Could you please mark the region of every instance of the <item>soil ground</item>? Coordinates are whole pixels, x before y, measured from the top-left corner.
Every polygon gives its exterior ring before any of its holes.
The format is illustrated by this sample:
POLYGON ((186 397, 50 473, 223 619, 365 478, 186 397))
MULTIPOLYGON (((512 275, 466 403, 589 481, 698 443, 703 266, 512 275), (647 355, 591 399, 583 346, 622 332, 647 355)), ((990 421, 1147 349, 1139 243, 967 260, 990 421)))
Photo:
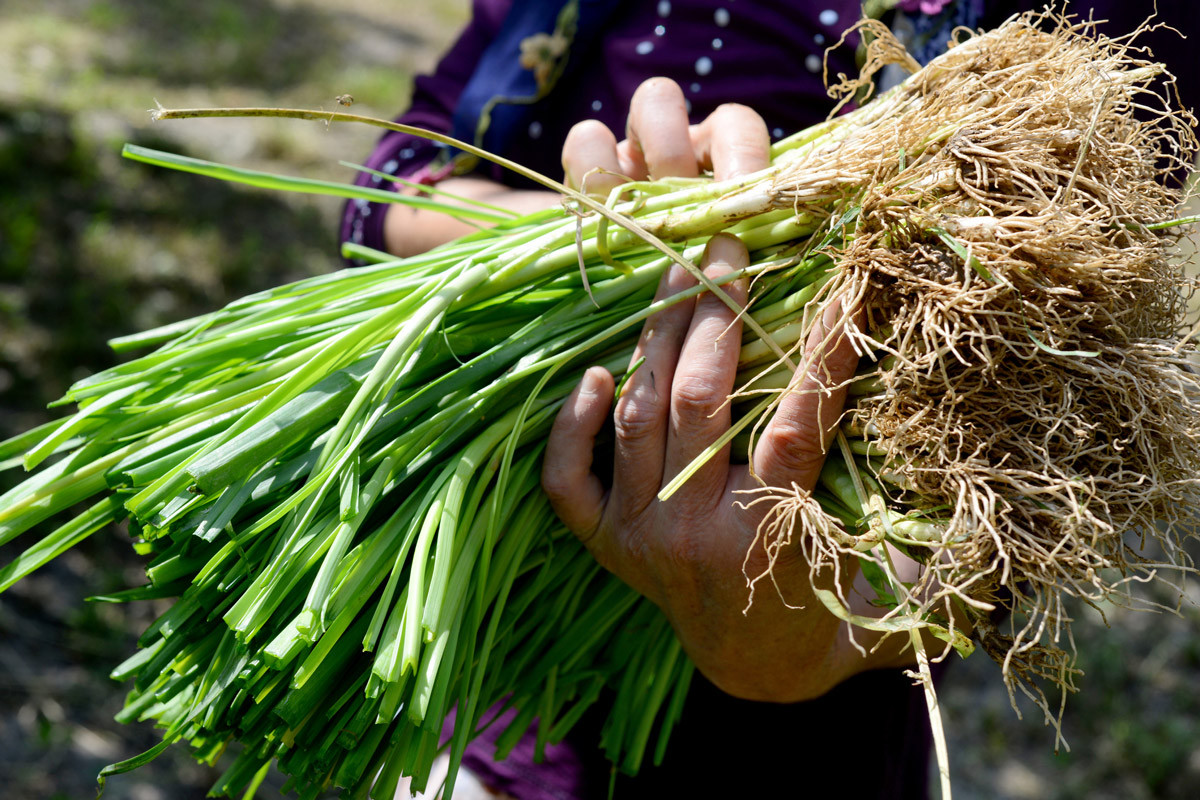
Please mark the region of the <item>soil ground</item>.
MULTIPOLYGON (((403 106, 413 73, 430 67, 465 15, 466 0, 206 0, 0 0, 0 438, 46 419, 45 407, 74 380, 111 363, 105 339, 197 313, 260 288, 339 267, 335 238, 339 201, 259 192, 121 161, 120 144, 131 142, 223 162, 340 180, 352 174, 336 161, 365 157, 376 135, 370 130, 283 121, 187 121, 151 124, 146 111, 158 102, 171 106, 271 105, 333 108, 336 95, 351 93, 362 112, 387 117, 403 106)), ((1200 611, 1185 603, 1177 616, 1075 606, 1081 692, 1067 703, 1063 729, 1072 752, 1054 754, 1054 735, 1028 703, 1020 721, 1010 707, 996 668, 981 655, 954 665, 940 689, 957 798, 1085 798, 1129 800, 1200 797, 1200 611)), ((81 598, 141 583, 140 564, 119 532, 97 536, 0 597, 0 784, 9 798, 93 797, 97 769, 152 746, 158 739, 149 727, 113 723, 124 693, 106 674, 134 650, 136 635, 156 614, 154 607, 84 604, 81 598)), ((137 772, 110 780, 105 796, 114 800, 202 797, 215 776, 178 748, 137 772)), ((1183 579, 1186 596, 1200 601, 1200 581, 1183 579)), ((263 797, 283 783, 273 775, 263 797)), ((864 719, 864 736, 880 734, 864 719)), ((0 548, 0 562, 15 553, 0 548)))

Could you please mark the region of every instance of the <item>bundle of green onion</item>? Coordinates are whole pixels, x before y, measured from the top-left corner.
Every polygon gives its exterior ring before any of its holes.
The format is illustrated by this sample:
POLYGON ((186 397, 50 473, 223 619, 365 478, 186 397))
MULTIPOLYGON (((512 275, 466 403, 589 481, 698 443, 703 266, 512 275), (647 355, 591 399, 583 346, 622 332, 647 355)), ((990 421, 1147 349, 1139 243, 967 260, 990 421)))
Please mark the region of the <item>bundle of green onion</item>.
MULTIPOLYGON (((652 743, 657 760, 681 711, 692 669, 660 612, 599 567, 555 519, 539 488, 539 461, 551 420, 583 369, 596 363, 624 375, 642 322, 660 308, 718 289, 710 284, 652 303, 657 280, 673 261, 693 265, 711 233, 730 231, 750 249, 752 285, 733 435, 747 435, 807 362, 795 354, 824 303, 859 309, 867 322, 850 333, 866 358, 844 434, 811 499, 780 492, 761 546, 802 540, 816 571, 849 553, 863 558, 890 613, 883 621, 848 617, 843 599, 825 591, 826 606, 857 624, 897 631, 920 626, 969 651, 949 619, 968 619, 1017 685, 1033 675, 1069 683, 1070 670, 1053 645, 1063 628, 1060 593, 1099 597, 1122 584, 1102 570, 1139 568, 1121 535, 1132 528, 1176 542, 1159 521, 1179 522, 1200 503, 1200 388, 1180 339, 1185 279, 1162 258, 1178 197, 1160 186, 1163 172, 1187 159, 1192 134, 1168 106, 1143 123, 1132 115, 1160 70, 1081 25, 1044 33, 1032 17, 962 43, 880 99, 776 145, 772 168, 740 181, 625 185, 604 208, 577 195, 564 208, 510 221, 405 261, 351 248, 372 264, 257 294, 206 316, 114 342, 118 351, 157 345, 157 350, 75 384, 66 397, 79 411, 0 445, 0 462, 40 470, 0 499, 0 544, 85 501, 90 508, 40 538, 0 574, 0 591, 109 523, 129 519, 150 583, 106 599, 176 598, 113 677, 134 682, 121 720, 155 720, 164 730, 161 748, 108 769, 128 770, 181 738, 205 761, 241 745, 214 793, 252 790, 275 760, 304 797, 336 784, 355 797, 391 797, 403 774, 424 786, 447 714, 456 709, 451 766, 498 705, 518 711, 500 740, 501 755, 535 723, 539 743, 558 741, 597 700, 611 707, 601 746, 620 769, 636 772, 652 743), (886 541, 927 565, 917 587, 887 581, 886 541), (1020 612, 1007 638, 989 626, 987 613, 1003 603, 1020 612)), ((130 147, 133 158, 255 182, 269 179, 130 147)))

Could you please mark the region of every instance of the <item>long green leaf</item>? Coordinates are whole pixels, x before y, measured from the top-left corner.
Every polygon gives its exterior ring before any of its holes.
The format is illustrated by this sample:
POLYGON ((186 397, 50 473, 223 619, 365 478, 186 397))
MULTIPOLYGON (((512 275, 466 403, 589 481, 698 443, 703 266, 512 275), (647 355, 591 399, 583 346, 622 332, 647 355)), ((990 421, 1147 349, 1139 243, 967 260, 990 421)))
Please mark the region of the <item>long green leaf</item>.
POLYGON ((501 222, 513 218, 508 214, 500 214, 475 206, 459 206, 415 196, 385 190, 306 178, 301 178, 236 167, 166 152, 127 143, 121 152, 124 157, 135 161, 261 188, 340 197, 406 205, 411 207, 432 210, 452 216, 486 222, 501 222))

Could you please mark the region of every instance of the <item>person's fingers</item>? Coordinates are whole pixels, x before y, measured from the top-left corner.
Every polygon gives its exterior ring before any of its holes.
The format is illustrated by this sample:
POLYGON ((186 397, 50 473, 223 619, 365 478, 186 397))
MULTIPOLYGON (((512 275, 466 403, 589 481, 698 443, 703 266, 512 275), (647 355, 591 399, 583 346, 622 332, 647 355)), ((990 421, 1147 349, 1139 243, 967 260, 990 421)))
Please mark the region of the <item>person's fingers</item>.
POLYGON ((569 132, 563 146, 562 161, 566 185, 588 194, 606 198, 611 190, 624 181, 621 165, 618 155, 616 137, 608 127, 596 120, 587 120, 574 125, 569 132))
POLYGON ((621 174, 626 176, 632 180, 639 181, 646 180, 647 176, 646 167, 641 152, 635 144, 628 139, 624 139, 617 144, 617 153, 621 174))
POLYGON ((696 153, 693 147, 685 97, 678 84, 668 78, 652 78, 642 83, 635 92, 631 102, 627 128, 627 138, 632 146, 628 154, 636 171, 644 171, 644 176, 632 175, 654 179, 668 177, 695 177, 700 173, 696 153))
POLYGON ((612 376, 603 367, 593 367, 586 372, 557 415, 548 438, 542 473, 542 486, 555 512, 568 528, 586 542, 594 536, 599 527, 605 505, 605 490, 600 480, 591 470, 595 438, 605 423, 615 388, 612 376))
MULTIPOLYGON (((633 364, 645 359, 626 382, 614 413, 615 442, 612 496, 618 523, 636 518, 654 500, 662 482, 672 381, 681 347, 689 325, 694 304, 683 300, 648 318, 633 356, 633 364)), ((660 281, 656 301, 671 296, 694 285, 695 280, 679 266, 673 265, 660 281)))
POLYGON ((693 127, 692 134, 694 152, 701 166, 712 171, 715 179, 719 181, 755 172, 768 166, 770 162, 770 138, 766 123, 758 113, 743 105, 731 103, 721 105, 701 123, 693 127))
POLYGON ((812 363, 796 389, 786 395, 757 442, 753 458, 756 475, 769 485, 787 487, 794 483, 809 491, 815 486, 837 423, 843 413, 846 393, 845 388, 836 388, 854 376, 859 358, 840 323, 843 316, 841 302, 833 301, 825 308, 820 321, 813 328, 805 347, 805 361, 812 363))
MULTIPOLYGON (((668 434, 664 478, 673 478, 728 428, 730 413, 726 400, 733 387, 741 344, 741 322, 733 310, 711 293, 705 292, 697 302, 672 382, 671 397, 671 422, 668 434)), ((710 239, 704 261, 706 275, 713 278, 744 267, 749 263, 746 249, 735 236, 721 234, 710 239)), ((714 499, 724 492, 728 470, 728 453, 710 459, 700 471, 690 477, 678 496, 714 499)), ((724 292, 740 304, 745 304, 746 288, 743 280, 723 285, 724 292)))

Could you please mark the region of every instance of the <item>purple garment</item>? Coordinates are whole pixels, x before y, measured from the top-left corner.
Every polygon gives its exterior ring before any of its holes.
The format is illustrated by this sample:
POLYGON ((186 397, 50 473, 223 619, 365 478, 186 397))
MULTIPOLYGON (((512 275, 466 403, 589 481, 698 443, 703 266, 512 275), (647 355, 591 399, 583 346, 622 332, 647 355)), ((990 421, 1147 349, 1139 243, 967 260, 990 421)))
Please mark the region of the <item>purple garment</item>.
MULTIPOLYGON (((579 749, 568 742, 546 745, 540 761, 536 759, 536 736, 532 730, 515 745, 507 758, 499 762, 494 757, 497 740, 517 716, 517 709, 501 710, 501 705, 486 712, 480 720, 487 728, 468 745, 462 760, 462 767, 470 771, 489 789, 524 800, 577 800, 588 796, 587 780, 593 773, 579 749)), ((458 713, 452 711, 443 724, 441 742, 444 747, 453 735, 458 713)))
MULTIPOLYGON (((700 121, 724 101, 742 102, 762 114, 775 139, 824 119, 830 104, 824 89, 824 52, 859 15, 861 4, 856 0, 748 2, 732 0, 631 1, 614 13, 615 23, 591 52, 572 53, 590 65, 533 107, 529 128, 506 156, 552 177, 561 177, 560 147, 570 126, 583 119, 600 119, 622 138, 627 107, 636 87, 649 76, 668 76, 679 82, 690 102, 692 121, 700 121)), ((433 74, 416 78, 411 106, 397 121, 448 133, 459 95, 512 4, 512 0, 474 0, 472 20, 433 74)), ((402 177, 428 177, 422 173, 441 151, 427 139, 387 132, 367 161, 367 167, 402 177)), ((1191 77, 1196 59, 1181 36, 1162 29, 1144 38, 1158 57, 1185 78, 1180 89, 1185 107, 1195 109, 1200 102, 1200 82, 1191 77)), ((1101 29, 1113 36, 1128 33, 1145 20, 1151 9, 1121 0, 1075 0, 1070 11, 1108 21, 1101 29)), ((344 216, 340 239, 382 249, 384 204, 350 201, 344 216)), ((1200 33, 1200 5, 1190 0, 1158 0, 1159 20, 1185 33, 1200 33)), ((1014 13, 1041 9, 1045 0, 985 1, 984 28, 994 27, 1014 13)), ((829 74, 855 73, 853 41, 829 54, 829 74)), ((499 168, 485 165, 479 171, 507 185, 522 185, 521 180, 499 168)), ((374 177, 362 175, 359 184, 395 188, 374 177)), ((944 13, 954 13, 954 3, 945 6, 944 13)))
POLYGON ((950 4, 951 0, 900 0, 897 8, 902 11, 912 13, 916 12, 925 15, 934 15, 940 13, 946 5, 950 4))
MULTIPOLYGON (((929 796, 929 765, 932 742, 923 692, 900 670, 878 670, 853 676, 820 698, 795 705, 742 701, 725 694, 696 673, 680 721, 674 730, 661 767, 652 766, 649 754, 638 776, 616 775, 600 753, 599 743, 606 709, 603 698, 561 744, 547 747, 543 763, 533 761, 535 737, 527 733, 505 761, 494 761, 495 742, 516 713, 509 711, 468 746, 462 763, 487 787, 522 800, 607 800, 611 782, 616 800, 659 800, 673 798, 805 797, 825 793, 831 781, 843 796, 863 800, 926 800, 929 796)), ((949 663, 933 664, 935 680, 940 680, 949 663)), ((447 741, 453 730, 452 718, 442 732, 447 741)))
MULTIPOLYGON (((824 52, 860 14, 860 0, 824 0, 808 11, 798 11, 796 2, 737 3, 726 0, 643 1, 626 3, 613 14, 614 24, 588 51, 570 53, 587 64, 531 108, 528 128, 503 155, 553 178, 562 177, 561 146, 572 124, 585 119, 599 119, 623 139, 626 113, 635 89, 647 78, 666 75, 683 87, 693 123, 701 121, 724 102, 736 101, 752 107, 763 116, 774 139, 823 120, 831 106, 824 84, 824 52)), ((448 133, 459 94, 473 73, 476 62, 500 26, 512 0, 475 0, 472 21, 432 75, 416 78, 412 105, 397 121, 448 133)), ((441 149, 427 140, 398 133, 386 133, 366 163, 367 167, 398 176, 419 178, 441 149)), ((383 204, 349 202, 341 239, 383 248, 383 204)), ((830 54, 829 74, 855 73, 853 41, 830 54)), ((521 178, 493 165, 482 165, 478 172, 509 186, 529 186, 521 178)), ((363 175, 359 184, 381 186, 379 179, 363 175)))

